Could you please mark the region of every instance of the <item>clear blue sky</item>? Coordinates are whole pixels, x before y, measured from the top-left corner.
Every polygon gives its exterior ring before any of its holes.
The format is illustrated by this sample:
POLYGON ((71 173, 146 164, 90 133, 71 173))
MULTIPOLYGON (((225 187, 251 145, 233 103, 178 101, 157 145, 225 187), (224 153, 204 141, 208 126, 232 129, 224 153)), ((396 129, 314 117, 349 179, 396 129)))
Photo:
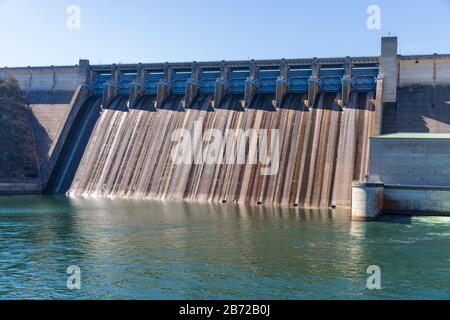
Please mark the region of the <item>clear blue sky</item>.
POLYGON ((290 0, 86 0, 0 0, 0 66, 55 65, 77 64, 79 58, 88 58, 93 63, 117 63, 214 60, 287 58, 378 55, 381 36, 390 34, 399 36, 399 46, 402 54, 440 53, 450 53, 450 0, 341 0, 316 0, 312 1, 290 0), (381 30, 370 30, 366 27, 367 7, 373 3, 381 8, 381 30), (81 30, 69 30, 66 25, 68 5, 79 5, 81 12, 81 30))

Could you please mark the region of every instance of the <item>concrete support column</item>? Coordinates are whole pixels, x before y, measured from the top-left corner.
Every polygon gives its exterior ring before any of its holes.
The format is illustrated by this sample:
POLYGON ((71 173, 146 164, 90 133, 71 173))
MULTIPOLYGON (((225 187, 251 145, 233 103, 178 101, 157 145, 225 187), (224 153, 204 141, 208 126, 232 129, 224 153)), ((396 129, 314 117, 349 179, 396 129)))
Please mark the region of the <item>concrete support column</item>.
POLYGON ((223 60, 221 67, 221 74, 219 79, 217 79, 215 87, 214 100, 214 108, 218 108, 222 102, 223 99, 227 93, 227 88, 226 83, 228 79, 228 69, 223 60))
POLYGON ((377 107, 382 109, 377 111, 379 118, 374 121, 381 127, 378 130, 379 134, 383 134, 382 129, 382 116, 385 108, 395 108, 397 100, 398 78, 398 74, 399 70, 398 65, 398 42, 397 37, 383 37, 381 44, 380 71, 379 78, 383 78, 382 85, 382 92, 381 101, 377 107))
POLYGON ((79 59, 79 66, 78 75, 79 81, 81 85, 91 82, 90 62, 90 61, 85 59, 81 59, 80 61, 79 59))
POLYGON ((253 60, 250 69, 250 75, 245 84, 244 106, 245 109, 249 108, 250 105, 257 92, 257 76, 258 70, 253 60))
POLYGON ((55 67, 52 65, 50 68, 52 73, 53 83, 51 88, 50 91, 52 91, 56 88, 57 84, 57 75, 55 71, 55 67))
POLYGON ((438 100, 439 99, 438 95, 438 91, 436 90, 437 82, 437 75, 438 77, 437 68, 437 56, 438 56, 435 52, 433 55, 433 102, 431 103, 435 104, 438 100))
POLYGON ((191 79, 189 79, 186 87, 185 100, 185 108, 191 108, 191 106, 194 100, 198 94, 199 92, 199 87, 198 82, 199 80, 200 70, 195 61, 193 65, 191 79))
POLYGON ((129 104, 130 108, 134 108, 139 98, 144 94, 145 90, 143 86, 143 84, 145 80, 145 71, 141 63, 139 63, 137 69, 137 76, 136 81, 132 84, 130 88, 130 92, 129 96, 130 96, 129 104))
POLYGON ((312 69, 312 74, 309 80, 308 87, 308 108, 310 108, 314 107, 319 88, 318 89, 319 72, 320 68, 317 62, 317 58, 313 58, 312 69))
POLYGON ((382 135, 382 131, 383 111, 383 105, 382 101, 383 93, 383 82, 384 82, 383 78, 379 76, 376 81, 376 96, 374 101, 375 109, 375 121, 373 131, 371 132, 371 136, 377 136, 382 135))
POLYGON ((113 64, 112 67, 111 74, 111 78, 107 85, 105 86, 103 95, 103 99, 102 103, 103 107, 107 107, 118 93, 118 88, 117 88, 120 76, 120 72, 116 64, 113 64))
POLYGON ((352 186, 352 220, 363 221, 373 221, 378 219, 383 209, 384 201, 384 184, 380 182, 373 183, 367 182, 354 182, 352 186))
POLYGON ((21 88, 25 91, 31 90, 31 89, 33 86, 33 73, 30 66, 28 66, 29 74, 29 80, 28 78, 27 85, 26 84, 25 88, 21 88))
POLYGON ((342 80, 342 94, 341 101, 342 101, 340 106, 342 110, 348 106, 350 102, 350 97, 352 89, 351 78, 352 80, 352 64, 351 59, 350 57, 346 57, 345 66, 345 73, 342 80))
POLYGON ((173 70, 167 65, 166 65, 164 73, 164 79, 159 82, 157 88, 157 95, 156 108, 162 108, 165 102, 170 94, 170 83, 172 79, 172 74, 173 70))
POLYGON ((280 68, 280 75, 276 83, 276 92, 275 107, 277 108, 281 108, 288 89, 288 67, 284 59, 283 58, 280 68))
POLYGON ((383 88, 383 102, 397 102, 398 75, 398 42, 397 37, 383 37, 382 40, 381 48, 380 69, 380 73, 384 79, 383 88))

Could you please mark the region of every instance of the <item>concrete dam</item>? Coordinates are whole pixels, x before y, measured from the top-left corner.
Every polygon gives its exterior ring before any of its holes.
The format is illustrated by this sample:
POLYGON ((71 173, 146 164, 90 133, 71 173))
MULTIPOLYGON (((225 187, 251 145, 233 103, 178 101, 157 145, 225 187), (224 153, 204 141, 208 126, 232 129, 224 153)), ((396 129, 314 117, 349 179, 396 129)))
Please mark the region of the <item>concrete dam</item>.
POLYGON ((306 207, 335 207, 350 208, 352 204, 352 182, 365 180, 370 174, 370 137, 399 132, 450 133, 450 55, 400 56, 397 52, 397 38, 390 37, 382 39, 381 56, 359 57, 236 61, 119 65, 91 65, 87 59, 72 67, 37 67, 0 69, 0 79, 15 77, 25 93, 35 145, 38 171, 34 180, 14 181, 0 180, 0 193, 31 193, 68 194, 72 196, 175 200, 227 203, 241 203, 306 207), (191 133, 190 156, 193 161, 175 162, 173 156, 182 141, 174 138, 180 131, 191 133), (249 161, 260 148, 266 154, 265 161, 249 161), (235 161, 243 149, 245 161, 235 161), (245 133, 244 144, 239 139, 237 133, 245 133), (212 147, 217 139, 227 142, 212 147), (207 154, 216 161, 204 161, 207 154))
MULTIPOLYGON (((198 97, 197 108, 176 112, 170 110, 182 107, 179 101, 170 101, 160 110, 151 112, 142 110, 121 111, 120 105, 103 111, 94 129, 81 162, 70 186, 69 193, 73 195, 111 196, 139 198, 275 204, 311 206, 349 205, 350 189, 340 187, 343 183, 364 177, 367 166, 367 158, 357 156, 367 146, 373 111, 371 93, 355 94, 349 98, 351 110, 346 114, 341 114, 336 103, 337 94, 321 94, 311 111, 303 110, 306 97, 298 97, 298 104, 294 104, 293 109, 282 108, 278 111, 259 110, 257 104, 244 111, 234 111, 231 103, 239 97, 231 97, 217 110, 207 111, 212 106, 203 102, 207 97, 198 97), (203 132, 212 127, 222 132, 230 129, 265 128, 280 130, 280 169, 276 175, 264 176, 259 173, 260 165, 232 164, 193 164, 171 165, 171 151, 174 147, 171 138, 175 129, 186 128, 191 132, 196 122, 200 122, 203 132)), ((66 166, 71 166, 70 162, 65 162, 66 166)), ((66 190, 52 189, 57 192, 66 190)))

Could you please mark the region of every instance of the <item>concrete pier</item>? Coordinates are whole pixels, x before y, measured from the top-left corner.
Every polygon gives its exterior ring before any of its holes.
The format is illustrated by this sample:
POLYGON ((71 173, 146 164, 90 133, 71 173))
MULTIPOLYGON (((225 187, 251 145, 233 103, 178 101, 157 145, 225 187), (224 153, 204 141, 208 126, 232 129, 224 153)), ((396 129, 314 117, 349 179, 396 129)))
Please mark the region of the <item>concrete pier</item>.
POLYGON ((378 219, 383 209, 384 191, 384 184, 381 182, 359 182, 355 181, 357 182, 353 182, 352 189, 352 219, 358 221, 373 221, 378 219))

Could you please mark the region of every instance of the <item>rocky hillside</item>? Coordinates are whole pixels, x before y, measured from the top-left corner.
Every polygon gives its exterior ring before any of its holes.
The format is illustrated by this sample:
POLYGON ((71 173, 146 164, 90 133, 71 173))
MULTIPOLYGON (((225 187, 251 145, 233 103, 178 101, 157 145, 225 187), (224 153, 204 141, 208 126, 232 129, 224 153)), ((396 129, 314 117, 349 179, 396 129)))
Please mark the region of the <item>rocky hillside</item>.
POLYGON ((16 79, 8 79, 4 81, 0 81, 0 182, 10 182, 26 180, 36 178, 38 174, 38 167, 36 155, 36 151, 31 124, 31 114, 29 109, 26 105, 24 95, 17 83, 16 79))

